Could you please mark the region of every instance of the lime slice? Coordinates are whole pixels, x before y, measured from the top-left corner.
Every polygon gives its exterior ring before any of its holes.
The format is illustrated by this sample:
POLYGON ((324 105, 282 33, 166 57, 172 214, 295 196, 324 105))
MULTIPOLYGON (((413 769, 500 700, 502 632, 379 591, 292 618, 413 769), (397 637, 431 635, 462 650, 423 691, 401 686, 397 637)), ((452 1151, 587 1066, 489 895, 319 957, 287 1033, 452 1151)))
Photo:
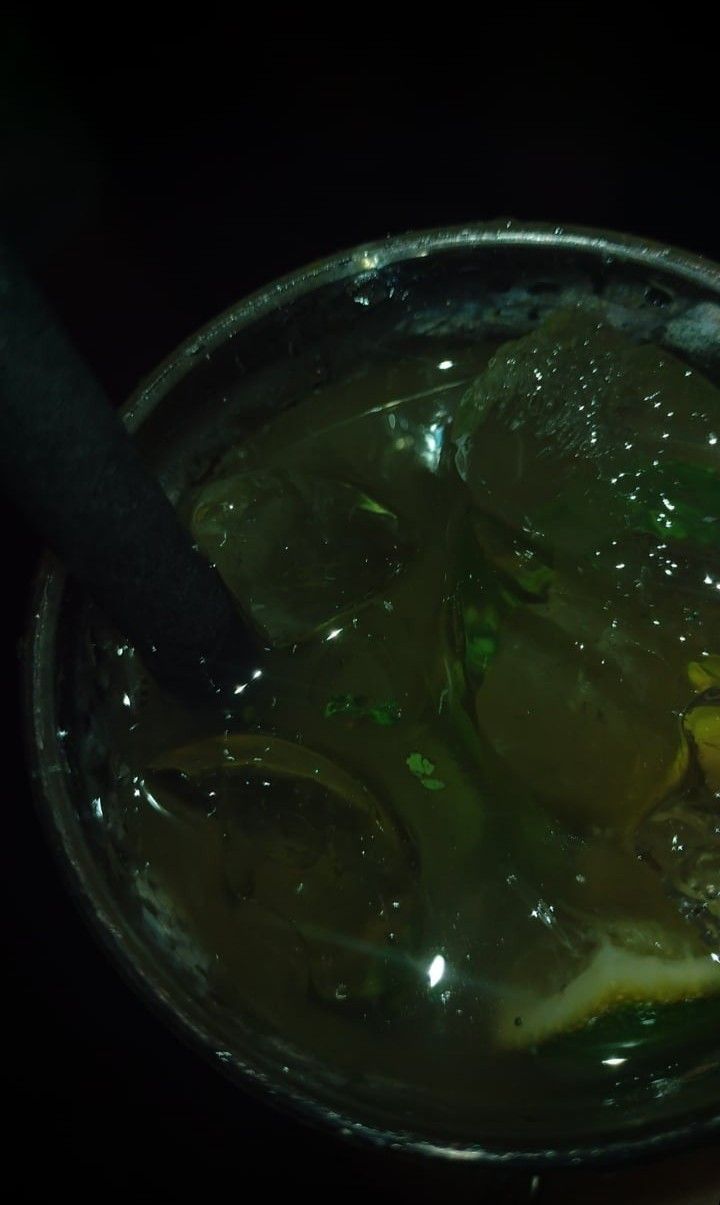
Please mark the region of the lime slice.
POLYGON ((497 1021, 497 1037, 502 1046, 519 1048, 532 1046, 569 1031, 580 1028, 611 1010, 634 1004, 669 1004, 696 999, 720 991, 720 963, 711 956, 692 955, 668 958, 658 954, 638 953, 606 941, 597 948, 587 965, 558 992, 544 997, 534 996, 530 993, 518 994, 503 1010, 497 1021))

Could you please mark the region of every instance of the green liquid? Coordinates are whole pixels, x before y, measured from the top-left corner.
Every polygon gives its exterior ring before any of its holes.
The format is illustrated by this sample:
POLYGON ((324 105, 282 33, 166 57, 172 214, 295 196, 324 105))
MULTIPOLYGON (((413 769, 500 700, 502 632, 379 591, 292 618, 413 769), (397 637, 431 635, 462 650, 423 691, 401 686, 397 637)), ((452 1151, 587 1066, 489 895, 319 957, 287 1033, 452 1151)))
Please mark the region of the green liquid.
POLYGON ((227 1019, 247 1018, 297 1052, 346 1075, 405 1085, 471 1111, 489 1092, 499 1111, 546 1095, 549 1076, 583 1081, 596 1097, 610 1065, 627 1064, 626 1099, 654 1091, 648 1071, 659 1048, 717 1019, 720 868, 717 810, 719 794, 720 517, 717 445, 720 393, 685 364, 573 313, 510 345, 416 343, 383 349, 354 376, 306 397, 223 457, 180 504, 195 538, 253 617, 266 647, 226 716, 187 714, 144 681, 129 649, 116 661, 119 685, 107 702, 120 770, 105 812, 131 854, 149 925, 174 932, 175 956, 227 1019))

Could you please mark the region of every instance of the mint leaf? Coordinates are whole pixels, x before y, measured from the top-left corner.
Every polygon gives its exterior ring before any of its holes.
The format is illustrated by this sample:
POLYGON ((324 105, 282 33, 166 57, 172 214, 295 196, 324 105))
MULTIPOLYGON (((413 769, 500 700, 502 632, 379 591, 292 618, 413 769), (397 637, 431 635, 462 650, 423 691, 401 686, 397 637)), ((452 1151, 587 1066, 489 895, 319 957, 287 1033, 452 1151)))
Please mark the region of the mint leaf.
POLYGON ((326 704, 323 713, 325 718, 342 717, 349 719, 370 719, 381 726, 389 726, 398 722, 401 717, 401 709, 395 700, 389 700, 372 703, 362 696, 354 696, 346 694, 331 697, 326 704))
POLYGON ((412 753, 406 760, 406 764, 411 773, 420 778, 426 778, 433 774, 435 767, 433 763, 426 758, 420 753, 412 753))
POLYGON ((720 475, 709 467, 669 460, 665 462, 654 472, 647 472, 647 481, 640 480, 629 499, 628 518, 630 526, 668 540, 686 540, 700 547, 720 547, 720 475))

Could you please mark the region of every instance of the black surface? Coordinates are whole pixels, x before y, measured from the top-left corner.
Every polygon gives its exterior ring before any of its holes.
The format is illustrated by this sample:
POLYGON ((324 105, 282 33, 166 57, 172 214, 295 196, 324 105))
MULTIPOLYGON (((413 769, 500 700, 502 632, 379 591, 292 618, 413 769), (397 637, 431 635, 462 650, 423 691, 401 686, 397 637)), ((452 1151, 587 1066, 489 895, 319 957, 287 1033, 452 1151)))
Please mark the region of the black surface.
MULTIPOLYGON (((701 92, 703 36, 697 33, 686 79, 677 75, 683 51, 676 38, 666 62, 643 40, 634 48, 611 26, 583 25, 571 50, 563 49, 561 10, 519 56, 517 34, 528 18, 515 9, 504 27, 489 18, 473 32, 453 25, 419 30, 422 49, 412 54, 365 13, 348 13, 344 32, 308 31, 305 12, 271 11, 265 31, 196 13, 179 30, 154 29, 118 10, 103 25, 68 28, 64 12, 48 24, 25 17, 7 21, 0 37, 0 207, 55 308, 107 390, 118 402, 181 338, 250 289, 317 256, 391 232, 502 215, 604 226, 652 236, 720 259, 715 105, 701 92)), ((7 1150, 4 1176, 20 1178, 11 1200, 46 1200, 58 1190, 80 1199, 180 1201, 213 1192, 244 1200, 265 1193, 318 1199, 523 1200, 528 1181, 511 1188, 400 1165, 334 1144, 246 1100, 164 1030, 106 963, 66 894, 32 809, 19 751, 14 661, 36 545, 16 516, 5 508, 3 573, 6 728, 2 888, 7 970, 4 1069, 7 1150)), ((535 1201, 553 1201, 553 1189, 541 1185, 535 1201)))

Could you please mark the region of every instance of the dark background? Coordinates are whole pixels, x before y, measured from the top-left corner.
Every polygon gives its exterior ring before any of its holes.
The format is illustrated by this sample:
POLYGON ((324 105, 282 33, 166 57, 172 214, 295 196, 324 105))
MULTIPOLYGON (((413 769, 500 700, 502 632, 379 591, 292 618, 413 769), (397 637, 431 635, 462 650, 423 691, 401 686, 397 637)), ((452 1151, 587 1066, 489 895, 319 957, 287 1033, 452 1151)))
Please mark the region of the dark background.
MULTIPOLYGON (((587 12, 567 40, 569 5, 513 10, 505 21, 477 13, 473 26, 453 15, 415 16, 417 47, 388 36, 381 15, 347 11, 345 30, 306 27, 306 13, 273 7, 261 27, 199 11, 150 29, 146 14, 106 13, 103 25, 26 16, 0 19, 0 217, 73 337, 113 397, 120 402, 136 382, 192 330, 251 289, 317 256, 402 230, 502 216, 601 226, 644 234, 720 259, 714 62, 703 57, 708 35, 695 25, 687 42, 673 26, 656 45, 642 28, 634 40, 617 20, 587 12)), ((6 788, 2 883, 7 975, 3 1068, 7 1103, 5 1176, 19 1178, 11 1199, 35 1201, 66 1190, 77 1199, 185 1200, 204 1192, 309 1194, 314 1198, 527 1200, 528 1177, 508 1187, 459 1173, 427 1171, 341 1147, 248 1101, 168 1034, 105 961, 69 899, 41 834, 20 764, 14 661, 37 544, 14 513, 5 511, 6 698, 6 788)), ((684 1161, 660 1179, 679 1184, 674 1201, 712 1201, 720 1170, 705 1157, 684 1161), (708 1196, 692 1197, 691 1182, 699 1168, 708 1196)), ((581 1181, 571 1193, 586 1201, 620 1199, 615 1181, 581 1181)), ((563 1182, 541 1178, 535 1201, 565 1200, 563 1182)), ((670 1200, 641 1195, 642 1173, 628 1200, 670 1200)))

